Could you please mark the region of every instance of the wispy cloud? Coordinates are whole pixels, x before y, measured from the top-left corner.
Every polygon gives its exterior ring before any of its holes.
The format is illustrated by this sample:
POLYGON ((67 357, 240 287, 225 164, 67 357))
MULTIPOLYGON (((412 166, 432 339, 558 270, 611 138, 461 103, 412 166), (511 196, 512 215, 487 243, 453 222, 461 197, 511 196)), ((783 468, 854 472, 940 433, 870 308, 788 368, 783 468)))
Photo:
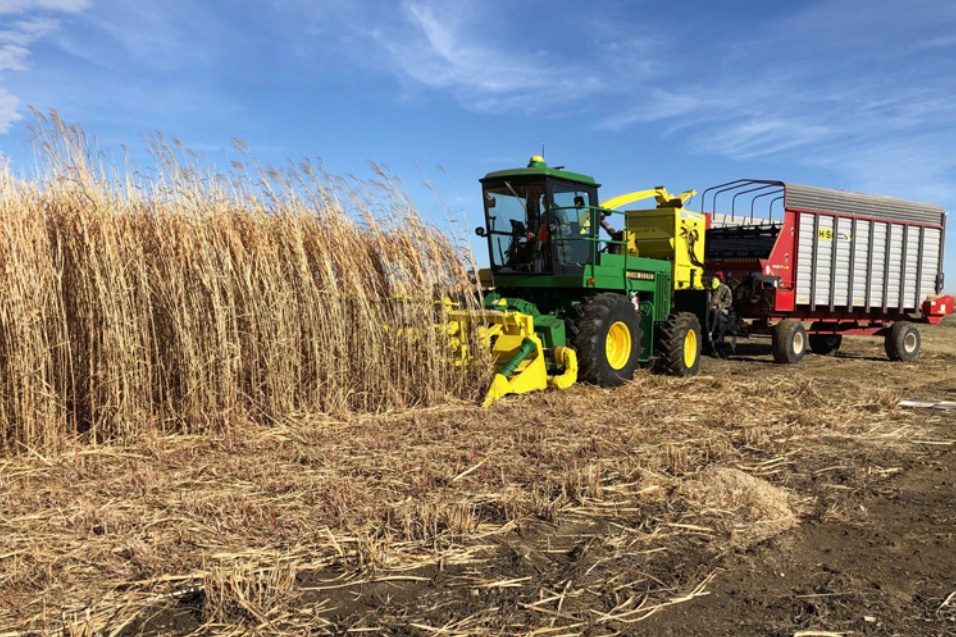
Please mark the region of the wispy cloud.
POLYGON ((831 153, 814 154, 808 158, 807 164, 823 167, 843 176, 853 189, 936 203, 956 202, 956 183, 953 178, 956 173, 956 157, 952 153, 952 128, 947 135, 938 135, 931 132, 901 136, 883 136, 847 142, 832 149, 831 153))
MULTIPOLYGON (((82 11, 92 6, 90 0, 0 0, 0 15, 9 15, 20 16, 0 29, 0 80, 5 72, 26 72, 30 67, 31 46, 60 28, 60 22, 53 15, 66 13, 70 14, 82 11)), ((9 132, 12 124, 23 117, 18 111, 20 100, 6 90, 0 88, 0 134, 9 132)))
MULTIPOLYGON (((644 12, 625 0, 602 2, 599 8, 583 8, 572 0, 501 4, 478 0, 363 0, 271 0, 264 9, 251 0, 236 2, 242 20, 231 20, 223 7, 183 0, 150 3, 103 0, 65 31, 59 21, 91 7, 91 0, 0 0, 0 74, 30 73, 42 39, 54 40, 64 57, 85 61, 83 78, 60 77, 57 94, 82 105, 95 118, 103 99, 132 117, 207 104, 207 111, 221 108, 234 92, 240 105, 261 75, 284 73, 296 83, 320 82, 329 87, 342 77, 367 86, 374 100, 399 93, 412 101, 438 97, 485 115, 559 117, 578 129, 655 140, 680 153, 755 162, 770 158, 838 170, 861 181, 877 160, 891 167, 895 151, 913 159, 919 146, 950 156, 956 123, 956 104, 949 88, 956 85, 956 5, 950 0, 921 0, 917 11, 910 0, 820 0, 753 12, 686 19, 686 11, 663 8, 644 12), (109 81, 110 96, 82 88, 98 72, 109 81), (245 14, 255 5, 257 12, 251 26, 245 14), (150 99, 160 86, 164 99, 150 99)), ((25 90, 0 88, 0 132, 10 129, 25 90)), ((943 184, 951 164, 943 158, 923 171, 943 184)), ((44 95, 46 83, 38 75, 34 93, 44 95)))
MULTIPOLYGON (((501 5, 477 0, 457 0, 454 4, 437 0, 370 0, 360 3, 343 0, 328 0, 319 7, 307 0, 273 0, 289 26, 288 39, 299 55, 398 79, 408 98, 430 93, 447 96, 467 110, 493 114, 535 114, 547 116, 580 112, 564 108, 572 103, 585 112, 595 112, 596 98, 619 94, 623 87, 639 85, 653 75, 656 59, 647 53, 664 43, 658 35, 636 35, 632 28, 624 32, 612 20, 595 17, 606 12, 583 12, 562 1, 548 7, 544 17, 541 3, 510 3, 504 12, 501 5)), ((311 71, 318 75, 330 72, 323 64, 316 64, 311 71)))
MULTIPOLYGON (((956 109, 945 87, 956 85, 956 66, 945 53, 956 44, 951 35, 956 16, 949 0, 925 0, 917 12, 905 0, 889 0, 876 9, 864 0, 827 0, 747 18, 746 28, 712 37, 698 37, 712 25, 667 22, 664 12, 640 16, 626 5, 609 6, 588 17, 559 2, 545 28, 530 28, 540 7, 513 6, 506 16, 478 0, 464 0, 451 4, 434 0, 403 0, 397 5, 381 1, 364 5, 330 0, 331 4, 313 15, 313 24, 331 49, 361 51, 362 65, 400 77, 409 95, 429 91, 450 96, 466 109, 492 114, 528 114, 567 118, 576 125, 658 138, 684 153, 751 161, 771 158, 841 170, 859 181, 874 154, 883 155, 913 147, 889 143, 930 126, 945 127, 956 122, 956 109), (914 63, 916 55, 925 63, 927 49, 937 56, 926 68, 914 63)), ((303 0, 279 0, 300 13, 309 11, 303 0)))
POLYGON ((27 65, 26 60, 29 55, 29 50, 23 46, 11 44, 0 47, 0 71, 9 70, 18 71, 27 70, 27 65))
POLYGON ((47 18, 35 18, 31 19, 14 21, 7 29, 0 30, 0 71, 26 71, 29 67, 28 60, 30 52, 28 47, 39 39, 57 29, 59 25, 58 21, 47 18))
POLYGON ((513 40, 507 30, 492 25, 486 4, 470 2, 443 3, 420 0, 405 0, 402 4, 402 15, 407 26, 402 32, 380 31, 375 34, 377 43, 389 54, 390 63, 400 76, 423 86, 448 92, 467 107, 485 111, 511 110, 536 111, 550 105, 572 101, 601 87, 600 79, 581 64, 554 52, 528 46, 513 40))
MULTIPOLYGON (((113 57, 117 46, 127 55, 122 66, 135 66, 141 75, 146 70, 181 72, 207 66, 222 52, 220 46, 226 38, 222 18, 202 3, 188 2, 180 0, 166 0, 161 3, 137 2, 114 2, 109 11, 98 11, 89 17, 89 28, 98 40, 105 41, 107 46, 72 37, 64 44, 70 52, 99 66, 114 66, 113 57)), ((239 39, 230 40, 238 45, 239 39)))
POLYGON ((14 96, 10 94, 4 89, 0 88, 0 133, 7 133, 13 123, 23 118, 18 112, 20 100, 14 96))
POLYGON ((876 6, 861 0, 825 0, 754 25, 731 41, 721 39, 716 47, 695 47, 662 62, 668 87, 635 92, 622 108, 611 109, 598 120, 597 128, 625 132, 656 127, 658 137, 686 152, 744 160, 765 158, 832 169, 857 187, 886 191, 888 178, 903 187, 905 179, 920 183, 929 194, 941 194, 956 165, 951 149, 956 140, 956 108, 951 87, 956 85, 956 59, 946 50, 956 46, 956 4, 927 0, 916 10, 909 2, 889 1, 876 6))
POLYGON ((0 15, 4 14, 23 13, 36 10, 75 13, 89 8, 92 4, 92 0, 0 0, 0 15))

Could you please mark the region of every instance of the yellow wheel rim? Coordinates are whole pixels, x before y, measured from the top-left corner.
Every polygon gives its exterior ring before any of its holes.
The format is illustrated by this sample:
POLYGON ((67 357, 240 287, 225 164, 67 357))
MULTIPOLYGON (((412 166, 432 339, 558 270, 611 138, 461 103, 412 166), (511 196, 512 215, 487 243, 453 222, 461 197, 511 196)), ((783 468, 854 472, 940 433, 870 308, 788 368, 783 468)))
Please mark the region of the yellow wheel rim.
POLYGON ((611 325, 609 329, 606 341, 606 356, 609 364, 612 369, 617 370, 622 369, 627 363, 631 356, 632 344, 630 331, 625 323, 618 321, 611 325))
POLYGON ((685 367, 689 369, 693 367, 697 358, 697 333, 693 330, 688 330, 685 336, 683 348, 683 354, 685 367))

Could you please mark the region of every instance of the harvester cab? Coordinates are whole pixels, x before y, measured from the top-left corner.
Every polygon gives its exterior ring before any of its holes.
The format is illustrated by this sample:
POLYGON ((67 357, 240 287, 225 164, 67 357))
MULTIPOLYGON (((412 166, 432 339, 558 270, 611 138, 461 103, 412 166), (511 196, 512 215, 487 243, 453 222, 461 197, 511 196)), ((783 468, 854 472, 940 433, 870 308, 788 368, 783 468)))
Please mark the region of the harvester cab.
POLYGON ((486 226, 478 229, 478 235, 488 237, 491 273, 504 275, 525 274, 568 274, 578 272, 593 261, 593 243, 598 237, 591 232, 593 211, 597 205, 597 184, 589 177, 564 171, 563 168, 549 168, 540 157, 534 157, 526 169, 494 172, 482 179, 486 226))
POLYGON ((592 177, 549 165, 536 155, 526 167, 492 172, 481 179, 486 224, 475 231, 488 242, 489 266, 481 278, 493 280, 494 288, 484 297, 486 333, 499 335, 489 340, 498 372, 486 404, 509 393, 519 393, 549 386, 565 388, 581 378, 607 387, 629 381, 640 365, 656 358, 663 369, 677 375, 692 375, 698 370, 702 342, 701 317, 675 306, 675 291, 700 292, 695 298, 707 300, 710 291, 703 289, 704 217, 683 207, 694 191, 672 196, 662 187, 634 193, 599 203, 599 185, 592 177), (652 196, 658 205, 653 209, 621 211, 615 208, 652 196))

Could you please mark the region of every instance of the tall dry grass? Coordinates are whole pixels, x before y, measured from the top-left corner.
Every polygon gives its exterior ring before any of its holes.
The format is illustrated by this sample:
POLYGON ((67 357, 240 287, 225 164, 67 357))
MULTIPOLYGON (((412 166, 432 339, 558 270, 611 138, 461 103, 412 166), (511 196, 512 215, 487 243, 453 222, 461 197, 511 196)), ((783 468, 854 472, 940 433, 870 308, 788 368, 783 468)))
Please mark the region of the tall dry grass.
POLYGON ((52 114, 37 114, 36 139, 41 176, 30 180, 17 179, 9 167, 0 167, 0 453, 45 452, 73 443, 175 432, 221 432, 252 419, 269 421, 308 411, 340 414, 436 404, 452 396, 473 397, 478 371, 457 369, 447 361, 447 343, 432 326, 441 310, 431 301, 446 296, 468 298, 467 255, 420 215, 399 184, 382 168, 373 181, 335 178, 311 162, 279 170, 257 165, 240 147, 227 175, 218 173, 177 144, 153 139, 154 168, 145 173, 101 154, 81 131, 52 114))

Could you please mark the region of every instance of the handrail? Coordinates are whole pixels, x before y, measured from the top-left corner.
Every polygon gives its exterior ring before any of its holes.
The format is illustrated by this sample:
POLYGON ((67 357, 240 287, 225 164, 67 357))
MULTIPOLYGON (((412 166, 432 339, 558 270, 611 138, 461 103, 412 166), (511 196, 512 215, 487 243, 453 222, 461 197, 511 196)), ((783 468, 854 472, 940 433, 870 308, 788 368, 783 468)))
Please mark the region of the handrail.
POLYGON ((589 228, 604 228, 610 236, 610 232, 603 222, 603 218, 612 215, 618 215, 626 219, 626 212, 607 208, 600 206, 571 206, 567 207, 551 207, 549 212, 566 211, 576 211, 578 221, 587 214, 588 229, 587 234, 582 234, 578 236, 560 236, 552 237, 553 241, 561 243, 579 241, 584 241, 591 244, 588 267, 590 267, 592 277, 594 273, 593 268, 597 266, 599 252, 597 248, 598 244, 623 246, 619 254, 624 257, 624 265, 622 275, 626 278, 629 259, 633 259, 626 248, 628 241, 624 239, 616 240, 610 237, 606 239, 600 236, 600 229, 592 234, 589 228))
MULTIPOLYGON (((739 196, 763 190, 772 187, 772 184, 765 184, 760 186, 737 192, 733 195, 731 203, 731 220, 734 221, 736 213, 736 201, 739 196)), ((753 205, 751 205, 751 222, 753 219, 753 205)))
MULTIPOLYGON (((717 201, 718 197, 722 194, 730 192, 734 193, 730 205, 729 215, 731 222, 736 222, 736 200, 741 196, 773 188, 773 191, 752 196, 750 208, 750 220, 753 221, 755 217, 755 201, 763 197, 781 194, 786 186, 784 182, 769 180, 739 179, 729 182, 710 187, 703 191, 702 200, 702 212, 710 214, 729 214, 718 212, 717 201), (711 203, 708 210, 707 201, 709 194, 711 203)), ((777 201, 783 199, 783 194, 771 201, 768 212, 772 219, 772 206, 777 201)))

